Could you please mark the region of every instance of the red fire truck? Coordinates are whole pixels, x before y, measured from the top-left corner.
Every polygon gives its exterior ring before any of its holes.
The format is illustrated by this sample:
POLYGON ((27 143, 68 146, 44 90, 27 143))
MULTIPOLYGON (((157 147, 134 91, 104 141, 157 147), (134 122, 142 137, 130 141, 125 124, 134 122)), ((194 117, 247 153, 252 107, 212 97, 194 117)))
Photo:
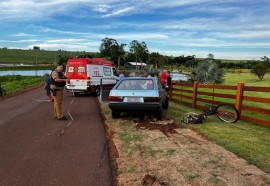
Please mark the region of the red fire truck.
POLYGON ((106 79, 105 83, 111 84, 116 82, 118 78, 118 75, 116 69, 112 63, 112 62, 108 61, 103 58, 70 58, 67 63, 66 70, 66 75, 69 80, 71 80, 67 83, 66 87, 68 91, 74 92, 75 95, 79 95, 81 93, 93 93, 97 96, 101 95, 100 94, 100 85, 101 79, 106 79))

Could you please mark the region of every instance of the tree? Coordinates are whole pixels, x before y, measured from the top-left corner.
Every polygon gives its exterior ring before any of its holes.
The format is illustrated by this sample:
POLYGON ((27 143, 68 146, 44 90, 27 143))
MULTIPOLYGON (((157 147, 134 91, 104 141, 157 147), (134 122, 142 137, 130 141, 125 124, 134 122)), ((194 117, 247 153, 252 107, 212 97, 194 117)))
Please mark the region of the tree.
POLYGON ((38 46, 33 46, 33 50, 40 50, 40 47, 38 46))
POLYGON ((209 55, 208 53, 207 59, 212 60, 214 60, 214 55, 210 53, 209 55))
POLYGON ((264 65, 269 69, 270 69, 270 61, 268 57, 265 56, 260 59, 263 60, 264 65))
POLYGON ((173 61, 175 61, 173 62, 179 65, 185 65, 186 62, 192 60, 196 59, 195 58, 195 55, 190 56, 186 56, 186 58, 184 55, 177 57, 175 57, 173 61))
POLYGON ((60 56, 57 64, 59 65, 63 65, 65 67, 69 58, 69 56, 60 56))
POLYGON ((205 84, 220 84, 225 81, 224 80, 223 77, 224 77, 225 71, 221 68, 219 68, 218 64, 211 62, 207 61, 199 62, 196 68, 192 70, 190 77, 190 80, 194 82, 195 81, 205 84))
POLYGON ((136 40, 134 40, 129 44, 130 52, 135 55, 136 62, 146 62, 148 58, 149 51, 147 46, 145 42, 140 43, 136 40))
POLYGON ((193 59, 185 62, 185 66, 188 67, 195 68, 198 64, 202 62, 202 60, 200 59, 193 59))
POLYGON ((117 51, 118 61, 118 71, 121 64, 121 59, 125 60, 125 56, 126 52, 125 53, 124 47, 127 45, 126 44, 122 44, 118 45, 117 51))
POLYGON ((268 70, 264 64, 257 64, 253 66, 250 72, 254 75, 256 76, 261 80, 263 79, 265 75, 268 71, 268 70))
POLYGON ((102 40, 102 43, 99 49, 100 50, 100 54, 102 57, 106 57, 111 59, 115 64, 119 64, 116 62, 119 62, 119 59, 123 58, 123 56, 125 55, 124 46, 125 48, 126 44, 121 44, 119 45, 115 39, 109 38, 107 37, 102 40))
POLYGON ((162 66, 166 63, 166 58, 162 55, 157 52, 152 52, 154 53, 150 53, 148 57, 147 63, 150 64, 152 64, 156 67, 154 68, 158 68, 162 66))

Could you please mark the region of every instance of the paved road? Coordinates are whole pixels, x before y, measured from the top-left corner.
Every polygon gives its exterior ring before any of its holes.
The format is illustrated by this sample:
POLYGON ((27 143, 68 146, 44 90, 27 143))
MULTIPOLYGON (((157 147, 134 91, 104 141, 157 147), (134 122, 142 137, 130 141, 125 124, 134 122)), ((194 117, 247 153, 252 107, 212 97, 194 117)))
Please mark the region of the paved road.
POLYGON ((63 107, 64 113, 67 117, 69 112, 73 118, 66 121, 58 121, 53 116, 53 103, 45 102, 41 101, 46 99, 45 92, 40 88, 4 100, 0 100, 0 186, 7 186, 17 185, 22 186, 48 186, 52 185, 63 186, 78 186, 76 185, 102 186, 113 185, 108 150, 103 123, 94 97, 73 97, 71 93, 65 92, 63 107), (59 135, 65 129, 63 135, 59 135), (65 127, 71 122, 68 128, 65 127))

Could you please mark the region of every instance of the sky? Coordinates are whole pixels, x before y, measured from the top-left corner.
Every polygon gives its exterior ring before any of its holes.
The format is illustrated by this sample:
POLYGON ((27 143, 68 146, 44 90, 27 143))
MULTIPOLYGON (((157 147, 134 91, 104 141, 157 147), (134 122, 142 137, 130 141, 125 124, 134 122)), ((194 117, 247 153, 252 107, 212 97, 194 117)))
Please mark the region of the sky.
POLYGON ((126 51, 130 50, 128 46, 131 41, 136 40, 140 42, 145 42, 150 52, 158 52, 163 55, 174 56, 183 56, 194 55, 199 58, 206 58, 209 54, 213 54, 215 59, 258 60, 264 56, 270 57, 270 0, 264 0, 149 0, 54 0, 0 0, 0 48, 6 47, 10 49, 32 49, 34 45, 46 50, 62 50, 75 51, 98 52, 103 39, 107 37, 115 39, 120 44, 127 44, 126 51))

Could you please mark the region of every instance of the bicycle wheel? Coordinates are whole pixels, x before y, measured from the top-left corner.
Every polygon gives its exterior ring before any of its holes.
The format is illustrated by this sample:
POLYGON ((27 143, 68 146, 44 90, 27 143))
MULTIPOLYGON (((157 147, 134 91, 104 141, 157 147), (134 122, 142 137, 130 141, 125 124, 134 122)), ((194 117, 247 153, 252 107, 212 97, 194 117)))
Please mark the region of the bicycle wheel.
POLYGON ((240 117, 240 115, 236 108, 234 106, 227 104, 221 104, 219 105, 218 105, 215 112, 217 117, 222 121, 230 123, 234 123, 238 121, 240 117))

